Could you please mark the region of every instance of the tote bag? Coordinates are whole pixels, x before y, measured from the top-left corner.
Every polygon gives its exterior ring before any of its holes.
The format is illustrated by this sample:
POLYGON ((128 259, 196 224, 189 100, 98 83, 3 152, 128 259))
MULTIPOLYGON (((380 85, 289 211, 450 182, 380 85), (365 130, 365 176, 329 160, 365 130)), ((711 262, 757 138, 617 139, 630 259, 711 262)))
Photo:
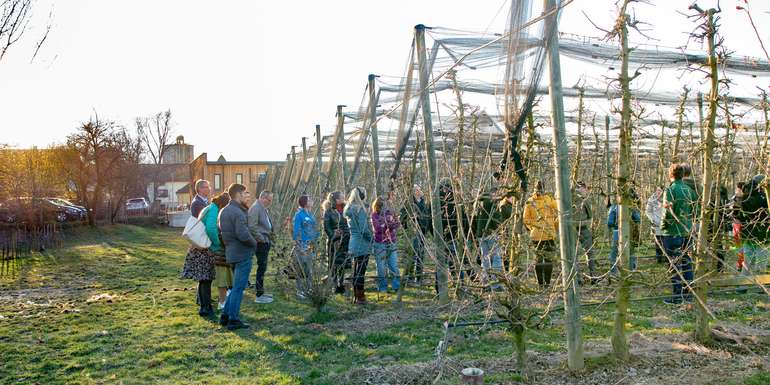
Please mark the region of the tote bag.
MULTIPOLYGON (((205 225, 198 218, 191 216, 187 221, 182 236, 190 242, 193 247, 202 248, 209 248, 211 245, 211 241, 206 232, 205 225)), ((204 212, 201 217, 205 216, 206 209, 204 212)))

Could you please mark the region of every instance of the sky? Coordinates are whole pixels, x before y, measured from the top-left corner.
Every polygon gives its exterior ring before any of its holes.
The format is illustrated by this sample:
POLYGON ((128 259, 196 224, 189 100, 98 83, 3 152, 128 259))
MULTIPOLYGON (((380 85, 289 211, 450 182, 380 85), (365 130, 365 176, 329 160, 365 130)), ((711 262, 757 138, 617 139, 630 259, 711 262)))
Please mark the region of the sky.
MULTIPOLYGON (((510 1, 497 0, 470 2, 466 0, 378 1, 254 1, 236 0, 215 2, 192 0, 36 0, 33 18, 24 38, 0 62, 0 143, 23 147, 63 142, 79 125, 97 113, 101 119, 111 119, 132 130, 135 118, 171 109, 175 124, 174 132, 195 146, 196 155, 206 151, 211 159, 223 155, 229 160, 283 160, 291 145, 298 145, 303 135, 312 139, 316 123, 321 125, 323 134, 334 130, 336 105, 359 106, 369 73, 402 76, 416 23, 475 31, 503 32, 510 1), (30 63, 35 44, 52 14, 52 31, 37 57, 30 63)), ((654 44, 677 46, 685 44, 694 24, 676 11, 686 13, 690 0, 652 0, 653 5, 637 5, 633 13, 646 23, 654 44)), ((603 35, 587 21, 586 13, 596 25, 611 26, 616 13, 615 0, 574 0, 565 10, 560 21, 560 31, 593 36, 603 35)), ((722 0, 721 29, 727 47, 738 54, 765 57, 745 14, 734 8, 744 0, 722 0)), ((770 48, 770 1, 749 0, 749 5, 764 44, 770 48)), ((578 76, 584 69, 580 65, 562 69, 578 76)), ((633 41, 650 43, 645 37, 632 33, 633 41)), ((715 5, 717 1, 698 1, 704 9, 715 5)), ((757 85, 767 88, 769 79, 756 79, 757 85)))

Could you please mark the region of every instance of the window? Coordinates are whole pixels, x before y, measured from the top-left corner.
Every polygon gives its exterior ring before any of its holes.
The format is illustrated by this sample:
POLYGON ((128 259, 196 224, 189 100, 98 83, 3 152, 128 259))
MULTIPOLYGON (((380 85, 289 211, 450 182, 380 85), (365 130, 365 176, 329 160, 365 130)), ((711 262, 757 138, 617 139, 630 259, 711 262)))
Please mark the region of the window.
POLYGON ((215 174, 214 177, 214 190, 218 191, 222 189, 222 175, 220 174, 215 174))
POLYGON ((241 173, 237 173, 235 176, 235 183, 239 184, 243 184, 243 174, 241 173))
POLYGON ((167 198, 169 197, 168 190, 166 189, 158 189, 157 194, 157 198, 167 198))

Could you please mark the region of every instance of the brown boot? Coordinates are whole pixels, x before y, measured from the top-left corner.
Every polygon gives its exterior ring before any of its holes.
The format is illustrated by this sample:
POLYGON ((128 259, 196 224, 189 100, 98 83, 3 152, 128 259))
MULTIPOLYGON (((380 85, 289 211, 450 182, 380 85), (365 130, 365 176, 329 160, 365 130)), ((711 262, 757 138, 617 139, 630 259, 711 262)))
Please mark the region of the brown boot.
POLYGON ((367 302, 365 292, 363 288, 361 287, 356 287, 355 286, 354 291, 355 304, 363 305, 367 304, 367 302))

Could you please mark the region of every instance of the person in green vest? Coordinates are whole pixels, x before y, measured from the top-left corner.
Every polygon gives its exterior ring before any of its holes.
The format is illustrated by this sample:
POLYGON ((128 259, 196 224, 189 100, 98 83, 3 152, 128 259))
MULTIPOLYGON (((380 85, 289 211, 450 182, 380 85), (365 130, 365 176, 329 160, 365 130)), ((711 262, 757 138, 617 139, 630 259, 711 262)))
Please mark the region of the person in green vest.
POLYGON ((679 304, 686 301, 692 301, 689 286, 693 279, 693 264, 689 249, 691 245, 691 235, 694 217, 697 211, 697 194, 683 179, 686 173, 686 166, 679 164, 673 164, 669 169, 669 178, 671 182, 665 192, 663 205, 666 210, 662 221, 661 228, 663 235, 663 244, 666 255, 671 264, 672 297, 665 299, 664 302, 668 304, 679 304))

